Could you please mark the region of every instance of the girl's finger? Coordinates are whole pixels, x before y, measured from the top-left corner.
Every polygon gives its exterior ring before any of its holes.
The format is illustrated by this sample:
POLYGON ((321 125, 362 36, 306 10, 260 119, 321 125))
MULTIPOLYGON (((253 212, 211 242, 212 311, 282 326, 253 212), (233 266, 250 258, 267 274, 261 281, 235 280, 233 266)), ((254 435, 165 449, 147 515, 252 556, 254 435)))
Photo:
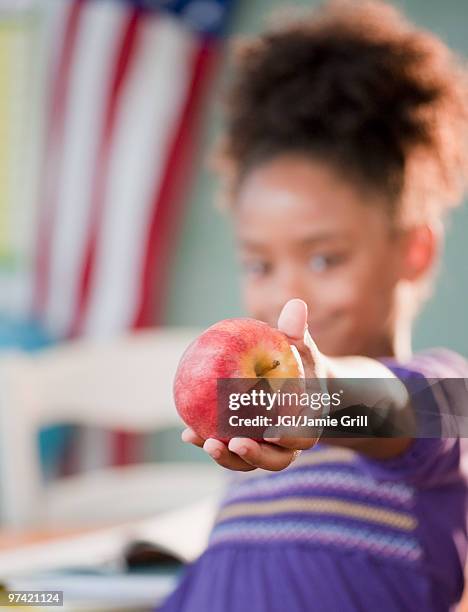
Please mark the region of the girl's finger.
MULTIPOLYGON (((313 349, 316 348, 314 343, 306 346, 305 339, 305 333, 307 329, 307 306, 305 302, 299 299, 292 299, 286 303, 281 312, 278 321, 278 329, 285 334, 290 342, 297 348, 303 364, 306 378, 315 376, 315 360, 313 354, 313 349)), ((308 334, 311 341, 310 335, 308 334)))
POLYGON ((319 438, 317 434, 317 437, 291 437, 293 436, 285 437, 276 437, 272 438, 264 437, 264 440, 269 443, 277 445, 277 446, 291 450, 306 450, 312 448, 317 442, 319 438))
POLYGON ((280 313, 278 320, 278 329, 287 335, 293 340, 302 341, 304 337, 304 333, 307 326, 307 320, 308 312, 307 305, 303 300, 297 299, 292 299, 287 302, 280 313))
POLYGON ((306 378, 311 378, 316 377, 323 378, 327 377, 326 358, 320 353, 307 328, 308 309, 306 303, 299 299, 292 299, 286 303, 281 312, 278 321, 278 329, 285 334, 298 351, 302 361, 306 378))
POLYGON ((191 428, 187 428, 181 433, 181 438, 184 442, 193 444, 198 447, 203 448, 203 443, 204 445, 205 440, 199 436, 191 428))
POLYGON ((222 467, 232 470, 241 471, 251 471, 255 469, 255 467, 245 461, 239 456, 227 448, 225 444, 213 438, 208 438, 203 445, 203 450, 208 454, 222 467))
POLYGON ((228 446, 229 450, 238 455, 246 462, 255 468, 259 468, 271 471, 279 471, 287 467, 294 459, 298 452, 275 445, 259 443, 249 438, 232 438, 228 446))

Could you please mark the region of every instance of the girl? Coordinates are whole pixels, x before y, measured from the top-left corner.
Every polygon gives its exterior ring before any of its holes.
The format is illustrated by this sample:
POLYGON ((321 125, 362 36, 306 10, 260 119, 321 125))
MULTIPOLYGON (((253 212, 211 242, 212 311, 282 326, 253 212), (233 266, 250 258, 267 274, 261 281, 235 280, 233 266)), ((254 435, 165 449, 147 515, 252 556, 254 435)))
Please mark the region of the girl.
MULTIPOLYGON (((382 368, 405 381, 415 376, 451 378, 468 376, 467 360, 444 348, 411 355, 411 325, 429 291, 442 240, 442 222, 448 209, 460 201, 467 176, 467 104, 466 74, 440 40, 411 26, 395 10, 381 3, 332 2, 299 21, 275 29, 239 47, 236 73, 229 93, 226 135, 219 156, 244 271, 244 297, 250 315, 280 328, 298 348, 309 378, 325 367, 326 376, 360 377, 382 368)), ((219 512, 207 550, 186 571, 179 586, 162 607, 162 612, 376 611, 449 611, 461 597, 466 546, 466 486, 460 468, 460 441, 454 438, 324 439, 313 447, 313 439, 277 439, 260 443, 248 438, 233 438, 227 446, 214 439, 203 440, 187 429, 182 439, 201 447, 219 464, 237 472, 219 512)), ((461 410, 460 399, 447 393, 436 397, 438 411, 461 410)))

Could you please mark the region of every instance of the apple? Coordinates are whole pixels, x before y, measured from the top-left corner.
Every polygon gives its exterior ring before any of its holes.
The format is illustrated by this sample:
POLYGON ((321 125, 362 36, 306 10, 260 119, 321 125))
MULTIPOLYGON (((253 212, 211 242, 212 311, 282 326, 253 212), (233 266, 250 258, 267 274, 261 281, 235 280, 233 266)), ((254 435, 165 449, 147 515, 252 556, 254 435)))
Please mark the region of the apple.
POLYGON ((221 321, 210 327, 191 343, 184 353, 177 369, 174 382, 174 397, 177 410, 183 421, 204 439, 211 437, 226 441, 218 432, 218 379, 246 379, 250 389, 258 383, 262 384, 267 380, 274 388, 275 380, 281 385, 281 379, 299 379, 304 378, 302 363, 295 347, 291 347, 287 338, 283 333, 260 321, 250 318, 236 318, 221 321))

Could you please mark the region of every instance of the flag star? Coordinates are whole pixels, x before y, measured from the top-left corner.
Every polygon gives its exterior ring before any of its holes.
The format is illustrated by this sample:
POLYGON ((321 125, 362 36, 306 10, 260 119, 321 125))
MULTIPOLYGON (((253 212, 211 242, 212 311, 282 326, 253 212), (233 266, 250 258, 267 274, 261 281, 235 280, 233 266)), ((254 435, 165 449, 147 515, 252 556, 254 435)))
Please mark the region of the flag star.
POLYGON ((218 27, 223 17, 223 10, 219 3, 214 0, 197 0, 188 4, 183 11, 183 16, 184 20, 197 30, 210 30, 218 27))

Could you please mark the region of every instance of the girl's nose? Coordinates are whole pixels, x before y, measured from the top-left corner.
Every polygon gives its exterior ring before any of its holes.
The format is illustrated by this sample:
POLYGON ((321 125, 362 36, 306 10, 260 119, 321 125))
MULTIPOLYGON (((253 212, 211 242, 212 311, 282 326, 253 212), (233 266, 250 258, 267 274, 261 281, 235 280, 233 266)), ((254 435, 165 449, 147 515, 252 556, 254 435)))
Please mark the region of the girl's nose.
POLYGON ((310 301, 310 289, 311 289, 301 273, 290 266, 284 266, 277 274, 277 282, 275 290, 275 303, 276 309, 279 313, 285 304, 292 299, 299 298, 308 304, 310 301))

